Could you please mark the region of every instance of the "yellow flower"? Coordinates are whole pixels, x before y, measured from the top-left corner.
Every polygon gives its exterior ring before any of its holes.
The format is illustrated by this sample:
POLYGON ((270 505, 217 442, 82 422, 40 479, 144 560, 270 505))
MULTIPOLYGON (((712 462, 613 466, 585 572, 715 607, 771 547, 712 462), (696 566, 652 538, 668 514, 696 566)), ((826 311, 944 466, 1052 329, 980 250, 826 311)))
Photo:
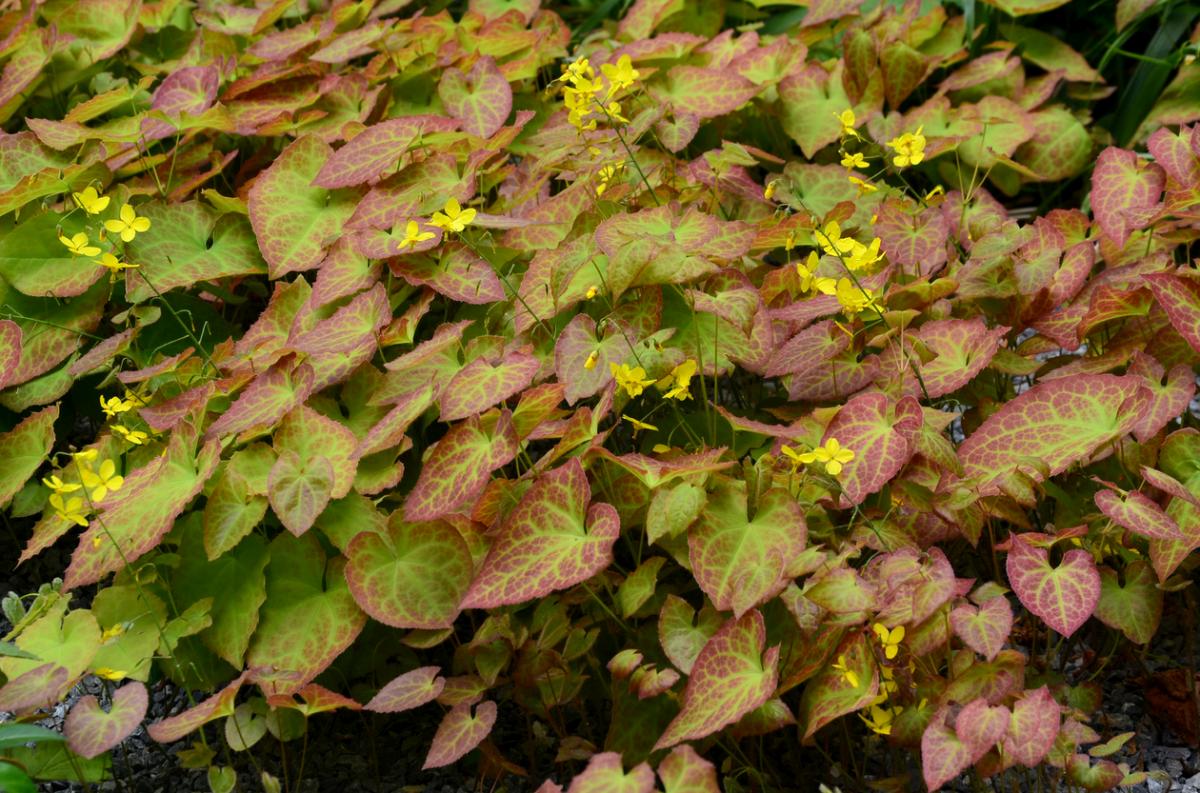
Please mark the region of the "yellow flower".
POLYGON ((117 414, 129 411, 133 406, 132 402, 116 397, 111 397, 107 399, 101 395, 99 399, 102 410, 109 418, 114 418, 117 414))
POLYGON ((833 113, 834 117, 837 118, 842 127, 841 134, 844 136, 850 136, 858 138, 859 136, 855 128, 856 124, 856 117, 852 109, 848 108, 840 113, 833 113))
POLYGON ((879 296, 871 291, 860 288, 848 278, 842 278, 838 281, 835 294, 843 310, 849 317, 853 317, 867 309, 879 312, 883 310, 879 300, 879 296))
POLYGON ((848 181, 857 186, 860 197, 877 191, 878 189, 875 185, 856 176, 850 176, 848 181))
POLYGON ((100 667, 94 670, 93 669, 93 674, 102 678, 113 681, 118 681, 123 679, 127 676, 127 672, 104 667, 100 667))
POLYGON ((931 202, 935 198, 944 195, 945 191, 943 185, 938 185, 924 196, 924 202, 927 203, 931 202))
POLYGON ((85 528, 89 524, 84 513, 83 499, 79 497, 72 497, 66 500, 60 493, 53 493, 49 498, 49 503, 51 507, 60 518, 74 523, 85 528))
POLYGON ((622 418, 632 424, 634 428, 633 434, 636 436, 638 432, 643 430, 652 431, 657 431, 658 427, 654 425, 641 421, 624 414, 622 414, 622 418))
POLYGON ((99 195, 95 187, 89 186, 81 192, 73 192, 72 196, 76 204, 81 208, 89 215, 99 214, 110 204, 110 197, 99 195))
POLYGON ((782 453, 792 461, 792 469, 794 473, 804 461, 801 457, 805 456, 790 446, 785 444, 781 446, 782 453))
POLYGON ((882 259, 883 255, 880 251, 881 238, 875 238, 868 247, 856 241, 846 261, 846 266, 854 272, 882 259))
POLYGON ((860 717, 873 732, 883 735, 890 735, 894 718, 901 711, 901 707, 892 709, 879 707, 878 705, 873 705, 870 709, 870 717, 859 714, 860 717))
POLYGON ((593 371, 598 361, 598 351, 594 350, 589 353, 589 354, 584 363, 584 369, 593 371))
POLYGON ((101 644, 105 644, 122 635, 126 632, 126 627, 125 623, 117 623, 108 628, 103 631, 101 637, 101 644))
POLYGON ((123 262, 110 252, 105 252, 97 262, 97 263, 109 270, 113 280, 121 270, 138 268, 141 265, 123 262))
POLYGON ((135 445, 141 445, 147 442, 149 438, 148 433, 138 430, 132 430, 119 424, 113 424, 112 429, 129 443, 135 445))
POLYGON ((91 257, 100 254, 100 248, 89 244, 88 235, 84 232, 79 232, 69 238, 59 233, 58 240, 74 254, 91 257))
POLYGON ((846 664, 846 660, 844 655, 839 655, 837 662, 832 665, 833 669, 842 673, 843 679, 851 686, 855 688, 859 687, 860 681, 859 677, 855 671, 848 668, 846 664))
POLYGON ((681 401, 691 399, 690 386, 690 380, 696 374, 698 367, 696 360, 690 358, 672 369, 670 376, 673 380, 673 386, 664 394, 664 398, 673 398, 681 401))
POLYGON ((851 170, 856 168, 867 169, 869 166, 864 156, 860 151, 853 154, 844 151, 840 164, 844 167, 851 170))
POLYGON ((623 388, 630 397, 635 397, 643 393, 645 387, 654 384, 653 380, 646 379, 646 373, 643 367, 630 367, 626 364, 617 365, 610 362, 610 370, 619 387, 623 388))
MULTIPOLYGON (((401 249, 421 243, 433 238, 437 235, 433 232, 427 231, 421 231, 419 224, 415 221, 409 220, 406 225, 404 238, 397 243, 397 248, 401 249)), ((470 210, 473 218, 475 210, 470 210)))
POLYGON ((884 648, 885 658, 889 660, 894 659, 898 654, 900 642, 905 638, 905 628, 902 624, 890 630, 881 623, 874 623, 872 629, 879 639, 884 648))
POLYGON ((95 460, 98 455, 98 451, 93 448, 91 449, 86 449, 72 454, 73 459, 85 465, 95 460))
POLYGON ((131 205, 126 204, 121 207, 119 219, 105 221, 104 225, 107 230, 120 236, 123 242, 129 242, 133 240, 137 233, 141 233, 149 230, 151 223, 147 217, 139 217, 131 205))
POLYGON ((784 247, 785 251, 789 251, 796 247, 796 236, 794 230, 789 230, 785 238, 784 247))
POLYGON ((76 483, 65 483, 56 475, 52 475, 42 479, 43 483, 56 494, 65 494, 77 491, 81 488, 81 485, 76 483))
POLYGON ((766 183, 763 193, 764 200, 772 200, 775 194, 778 182, 778 179, 772 179, 766 183))
POLYGON ((600 196, 606 191, 609 186, 611 181, 617 176, 624 164, 624 160, 616 163, 605 165, 598 170, 597 175, 600 182, 596 188, 596 195, 600 196))
POLYGON ((595 74, 594 70, 590 65, 589 60, 585 57, 580 57, 573 62, 564 66, 562 76, 557 78, 555 82, 564 81, 574 81, 594 78, 595 74))
POLYGON ((587 290, 585 294, 585 299, 590 300, 596 297, 598 293, 598 289, 595 285, 591 285, 587 290))
POLYGON ((601 64, 601 72, 610 82, 609 98, 617 92, 634 84, 640 77, 639 71, 633 67, 629 54, 622 54, 614 64, 601 64))
POLYGON ((845 464, 855 458, 855 454, 852 450, 843 448, 836 439, 830 438, 821 446, 815 448, 804 456, 806 462, 820 462, 824 464, 827 473, 833 476, 839 476, 845 464))
POLYGON ((835 221, 830 221, 817 236, 818 243, 826 254, 840 257, 852 250, 857 241, 851 238, 842 238, 840 232, 840 225, 835 221))
POLYGON ((107 459, 102 462, 97 470, 83 469, 81 473, 81 478, 85 486, 91 489, 91 498, 93 502, 98 502, 104 499, 109 492, 114 492, 122 486, 124 480, 122 476, 116 474, 114 460, 107 459))
POLYGON ((671 447, 665 444, 656 444, 652 447, 652 451, 657 454, 669 452, 671 447))
POLYGON ((901 168, 912 165, 916 165, 923 161, 925 155, 924 151, 927 139, 922 134, 923 126, 919 126, 914 133, 905 132, 898 137, 888 141, 887 145, 895 151, 893 162, 896 167, 901 168))
POLYGON ((795 266, 800 282, 800 290, 806 294, 814 289, 828 295, 836 293, 836 281, 832 278, 814 275, 819 262, 819 258, 815 251, 810 253, 806 263, 797 262, 795 266))
POLYGON ((606 114, 611 119, 623 123, 629 123, 629 120, 623 116, 621 107, 619 103, 615 101, 608 103, 605 109, 606 114))
POLYGON ((476 215, 475 208, 462 209, 458 201, 451 197, 446 203, 443 211, 435 212, 430 222, 446 231, 453 232, 461 232, 472 222, 476 215))

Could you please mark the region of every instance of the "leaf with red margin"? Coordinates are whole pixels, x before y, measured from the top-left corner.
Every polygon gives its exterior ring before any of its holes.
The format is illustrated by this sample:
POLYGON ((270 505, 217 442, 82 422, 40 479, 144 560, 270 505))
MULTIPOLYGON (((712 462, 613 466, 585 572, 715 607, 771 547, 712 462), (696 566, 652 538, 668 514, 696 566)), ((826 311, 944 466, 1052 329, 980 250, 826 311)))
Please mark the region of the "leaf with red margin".
POLYGON ((949 225, 940 207, 930 207, 915 214, 897 199, 888 199, 877 210, 877 220, 873 227, 889 260, 905 269, 913 267, 918 274, 933 274, 947 262, 946 244, 949 232, 949 225))
POLYGON ((578 313, 562 330, 555 345, 555 367, 558 380, 565 386, 564 397, 569 405, 573 405, 580 400, 593 396, 613 379, 610 364, 621 364, 629 357, 631 343, 636 343, 636 332, 619 320, 606 322, 603 338, 596 338, 597 327, 595 320, 585 313, 578 313), (586 366, 594 352, 596 356, 591 369, 586 366))
POLYGON ((381 262, 372 261, 355 251, 350 239, 344 236, 334 244, 320 266, 312 292, 312 305, 321 306, 368 289, 378 281, 381 270, 381 262))
POLYGON ((922 735, 921 744, 921 760, 923 777, 929 791, 936 791, 944 784, 954 779, 971 764, 969 749, 959 738, 954 730, 946 724, 950 708, 944 704, 934 715, 922 735))
POLYGON ((290 272, 313 269, 325 258, 327 248, 341 236, 345 222, 354 210, 359 195, 349 191, 334 191, 311 185, 318 172, 334 153, 330 146, 314 136, 304 136, 290 143, 268 168, 256 177, 250 189, 247 202, 251 224, 272 280, 290 272))
POLYGON ((1143 379, 1150 397, 1143 411, 1140 421, 1132 432, 1139 442, 1147 442, 1164 427, 1187 410, 1196 392, 1196 381, 1192 368, 1183 362, 1174 366, 1165 374, 1163 365, 1145 352, 1136 351, 1126 373, 1140 375, 1143 379))
POLYGON ((476 60, 467 74, 455 67, 450 67, 443 71, 437 90, 439 98, 449 114, 460 121, 464 132, 486 139, 501 129, 512 110, 513 94, 511 87, 491 56, 483 56, 476 60))
POLYGON ((733 612, 738 617, 776 596, 789 582, 788 567, 805 549, 807 532, 803 509, 794 497, 784 489, 773 489, 761 494, 752 518, 748 516, 747 492, 742 481, 730 480, 709 494, 707 506, 688 533, 689 558, 696 581, 718 610, 733 612))
POLYGON ((285 533, 277 536, 270 545, 271 559, 267 568, 267 598, 260 610, 259 623, 246 655, 247 668, 255 669, 255 680, 266 694, 289 694, 301 689, 329 666, 356 638, 366 622, 366 616, 358 607, 349 590, 344 574, 345 560, 340 556, 328 561, 318 538, 311 533, 299 538, 285 533))
MULTIPOLYGON (((151 104, 151 109, 160 111, 173 120, 179 120, 185 116, 198 116, 213 106, 221 81, 221 74, 215 65, 185 67, 169 73, 155 91, 151 104)), ((143 118, 141 125, 142 135, 149 141, 158 140, 175 134, 177 125, 161 119, 150 116, 143 118)))
POLYGON ((654 750, 669 748, 680 742, 705 737, 736 721, 768 700, 775 691, 778 680, 779 646, 766 649, 766 630, 764 618, 756 609, 728 621, 705 645, 697 657, 684 692, 682 708, 655 745, 654 750))
POLYGON ((731 70, 685 65, 676 65, 667 72, 665 85, 653 83, 648 90, 658 103, 669 105, 678 112, 693 115, 702 120, 729 114, 736 110, 756 95, 760 89, 748 80, 731 70))
POLYGON ((665 793, 720 793, 715 766, 703 758, 688 744, 682 744, 675 747, 659 764, 657 772, 663 784, 665 793))
MULTIPOLYGON (((312 327, 289 338, 288 345, 291 349, 305 353, 314 359, 310 362, 315 371, 320 371, 325 360, 332 356, 342 356, 364 347, 375 350, 377 335, 392 318, 385 287, 378 282, 372 288, 361 293, 331 316, 318 322, 312 327)), ((313 390, 322 390, 322 384, 319 380, 313 390)))
POLYGON ((806 158, 811 160, 821 148, 840 139, 841 126, 836 115, 853 105, 845 91, 842 78, 843 66, 840 59, 829 73, 820 63, 808 63, 804 68, 789 75, 778 87, 779 98, 783 108, 782 124, 785 131, 800 147, 806 158))
POLYGON ((311 683, 290 694, 282 694, 272 695, 267 698, 267 704, 273 708, 288 708, 299 712, 307 717, 320 713, 345 708, 351 710, 362 710, 363 706, 354 700, 330 690, 318 684, 311 683), (300 702, 296 702, 296 697, 300 698, 300 702))
POLYGON ((910 458, 914 450, 911 441, 923 421, 920 405, 911 395, 904 397, 893 406, 887 396, 878 392, 858 395, 843 406, 826 429, 823 442, 834 438, 845 448, 854 451, 854 457, 846 463, 837 478, 843 493, 842 504, 850 506, 862 503, 869 494, 876 492, 889 482, 910 458))
POLYGON ((565 464, 539 477, 508 516, 497 534, 479 571, 463 601, 463 608, 491 608, 525 602, 586 581, 608 566, 613 560, 612 548, 620 532, 620 520, 614 507, 604 503, 589 504, 592 493, 579 458, 573 458, 565 464))
POLYGON ((497 715, 497 705, 491 700, 478 703, 472 716, 471 704, 465 703, 454 706, 445 716, 439 725, 421 770, 442 767, 452 764, 477 746, 492 731, 497 715))
POLYGON ((540 366, 538 358, 524 350, 513 350, 494 363, 485 356, 477 358, 462 369, 453 377, 442 392, 439 400, 440 420, 447 422, 478 414, 520 392, 530 385, 540 366))
POLYGON ((652 490, 673 480, 696 474, 716 472, 731 467, 735 463, 719 459, 727 452, 726 447, 719 447, 701 452, 665 459, 659 459, 636 453, 627 454, 618 456, 603 448, 595 449, 595 455, 606 459, 637 477, 640 482, 652 490))
POLYGON ((1155 298, 1166 313, 1171 324, 1193 349, 1200 353, 1200 284, 1194 279, 1170 273, 1155 273, 1142 276, 1144 280, 1150 286, 1155 298))
POLYGON ((458 531, 446 521, 410 523, 404 521, 398 511, 390 516, 385 532, 364 531, 356 536, 347 549, 346 577, 352 594, 362 609, 380 622, 394 627, 432 629, 449 627, 459 612, 459 605, 471 582, 474 571, 470 550, 458 531))
POLYGON ((75 703, 65 721, 63 730, 72 751, 86 758, 93 758, 111 749, 131 734, 139 726, 146 714, 149 702, 147 690, 141 682, 133 681, 122 686, 113 693, 110 709, 105 713, 94 694, 85 696, 75 703))
POLYGON ((0 689, 0 708, 7 712, 16 713, 53 706, 70 689, 73 679, 68 669, 53 663, 47 663, 32 668, 8 679, 0 689))
POLYGON ((365 432, 355 452, 355 456, 364 457, 399 445, 404 442, 408 428, 434 401, 432 385, 426 385, 404 395, 391 410, 365 432))
POLYGON ((1053 629, 1066 637, 1071 636, 1094 612, 1101 593, 1101 578, 1091 554, 1085 550, 1076 548, 1066 552, 1057 567, 1050 566, 1048 549, 1034 546, 1021 535, 1012 535, 1006 566, 1009 581, 1022 604, 1032 613, 1040 617, 1053 629))
POLYGON ((986 699, 979 698, 968 703, 959 713, 955 721, 955 731, 959 739, 968 751, 968 764, 976 763, 1006 735, 1012 714, 1006 706, 989 706, 986 699))
POLYGON ((95 583, 109 573, 120 570, 157 546, 187 506, 200 491, 219 463, 220 446, 213 440, 196 449, 195 431, 181 428, 174 432, 163 454, 127 476, 120 490, 108 496, 101 505, 98 516, 82 534, 64 578, 64 589, 95 583))
POLYGON ((359 203, 347 225, 353 229, 392 229, 402 221, 426 217, 443 207, 448 198, 453 198, 465 204, 475 193, 474 174, 470 167, 461 173, 455 155, 430 152, 424 159, 408 165, 396 174, 386 177, 373 186, 359 203))
POLYGON ((441 668, 433 665, 415 669, 400 675, 385 685, 366 705, 365 709, 375 712, 386 713, 395 713, 413 709, 428 703, 440 696, 445 687, 446 681, 439 673, 441 668))
POLYGON ((22 339, 22 332, 20 326, 9 320, 0 320, 0 389, 4 388, 15 371, 21 357, 22 339))
POLYGON ((1149 564, 1142 560, 1135 560, 1125 567, 1122 576, 1107 566, 1100 569, 1101 583, 1100 598, 1095 610, 1095 617, 1109 627, 1119 630, 1131 641, 1138 644, 1147 644, 1154 636, 1160 623, 1163 606, 1163 591, 1158 588, 1155 574, 1149 564))
POLYGON ((297 364, 294 358, 289 357, 280 360, 250 383, 224 413, 211 424, 206 433, 206 438, 215 439, 245 431, 265 431, 271 428, 296 406, 302 404, 312 392, 315 375, 312 368, 307 362, 297 364))
POLYGON ((346 496, 352 487, 357 463, 356 454, 357 439, 351 430, 341 423, 322 415, 306 405, 300 405, 288 413, 279 424, 274 434, 272 445, 278 455, 293 451, 303 461, 320 456, 329 461, 333 475, 330 497, 337 499, 346 496))
POLYGON ((682 672, 690 675, 697 657, 702 649, 722 625, 722 617, 706 602, 698 614, 686 601, 673 594, 668 594, 660 612, 657 624, 659 643, 668 659, 682 672))
POLYGON ((268 499, 272 509, 286 529, 297 537, 307 532, 330 501, 335 477, 332 461, 322 455, 313 455, 302 457, 294 451, 286 450, 280 453, 272 466, 269 477, 268 499))
POLYGON ((774 351, 762 374, 771 377, 801 372, 818 366, 848 349, 851 341, 849 336, 836 327, 833 320, 825 320, 806 327, 774 351))
POLYGON ((1061 710, 1046 685, 1034 690, 1026 691, 1014 705, 1008 731, 1002 742, 1003 753, 1025 766, 1032 768, 1041 763, 1053 746, 1060 729, 1061 710))
POLYGON ((966 603, 957 606, 950 612, 950 623, 954 632, 966 645, 986 658, 989 662, 994 660, 1003 647, 1011 632, 1013 624, 1013 615, 1011 606, 1005 596, 997 596, 984 601, 978 608, 966 603))
POLYGON ((1124 499, 1115 491, 1108 489, 1096 491, 1094 499, 1096 505, 1103 514, 1122 527, 1142 536, 1152 539, 1175 541, 1186 539, 1179 526, 1157 503, 1139 491, 1130 491, 1124 499))
POLYGON ((1200 187, 1200 160, 1190 146, 1190 136, 1185 128, 1176 133, 1165 127, 1161 127, 1151 134, 1147 142, 1147 148, 1157 163, 1161 165, 1168 175, 1181 186, 1187 188, 1200 187))
POLYGON ((647 763, 641 762, 627 773, 623 771, 622 756, 616 752, 605 752, 592 755, 584 771, 575 777, 568 788, 566 793, 653 793, 655 787, 654 772, 647 763))
POLYGON ((1200 508, 1200 499, 1179 481, 1170 475, 1144 465, 1139 470, 1144 479, 1156 488, 1171 496, 1182 500, 1195 507, 1200 508))
POLYGON ((921 377, 921 382, 906 382, 906 393, 934 398, 946 395, 966 385, 988 365, 999 348, 1003 346, 1005 336, 1009 329, 1005 326, 989 329, 980 317, 969 320, 950 319, 927 322, 920 327, 916 335, 923 345, 936 356, 932 361, 918 361, 921 377))
POLYGON ((174 743, 205 724, 230 715, 234 712, 234 703, 240 688, 249 676, 250 671, 244 671, 220 691, 202 702, 176 715, 147 726, 147 732, 152 739, 159 743, 174 743))
POLYGON ((421 469, 419 477, 404 505, 405 518, 411 521, 431 520, 453 512, 476 498, 486 485, 493 471, 515 459, 518 444, 510 412, 505 410, 469 418, 453 427, 432 448, 421 469))
POLYGON ((1100 793, 1111 790, 1121 783, 1126 777, 1126 772, 1111 760, 1104 759, 1092 760, 1088 754, 1074 753, 1066 761, 1067 779, 1072 783, 1079 785, 1085 790, 1100 793))
POLYGON ((802 741, 806 741, 825 725, 846 714, 859 710, 869 704, 879 693, 879 674, 873 650, 866 635, 856 631, 846 638, 831 655, 820 674, 810 680, 804 691, 797 713, 797 721, 802 727, 802 741), (844 661, 845 667, 857 676, 857 686, 853 686, 841 670, 832 669, 832 663, 844 661))
POLYGON ((474 305, 481 305, 503 301, 506 295, 505 288, 489 262, 461 243, 455 242, 441 246, 436 259, 429 255, 405 256, 390 260, 388 265, 391 272, 411 284, 428 286, 443 295, 457 301, 474 305))
POLYGON ((1158 208, 1165 181, 1165 171, 1156 163, 1143 160, 1134 152, 1110 146, 1104 149, 1098 157, 1092 177, 1091 201, 1094 214, 1102 232, 1120 248, 1124 247, 1131 233, 1148 225, 1158 208))
POLYGON ((451 131, 458 127, 458 123, 452 119, 434 115, 409 115, 372 125, 356 136, 322 162, 312 181, 315 186, 329 189, 349 187, 374 180, 392 171, 412 147, 426 134, 451 131))
POLYGON ((5 461, 0 473, 0 507, 6 505, 45 461, 55 441, 54 424, 59 415, 59 406, 55 404, 29 415, 10 431, 0 436, 0 460, 5 461))
POLYGON ((1099 374, 1057 379, 1039 384, 1007 403, 987 419, 959 446, 959 455, 966 477, 979 477, 983 495, 999 491, 997 480, 1010 476, 1016 469, 1040 482, 1041 472, 1021 462, 1025 458, 1039 458, 1052 477, 1085 459, 1103 445, 1129 432, 1138 421, 1142 387, 1141 378, 1099 374))

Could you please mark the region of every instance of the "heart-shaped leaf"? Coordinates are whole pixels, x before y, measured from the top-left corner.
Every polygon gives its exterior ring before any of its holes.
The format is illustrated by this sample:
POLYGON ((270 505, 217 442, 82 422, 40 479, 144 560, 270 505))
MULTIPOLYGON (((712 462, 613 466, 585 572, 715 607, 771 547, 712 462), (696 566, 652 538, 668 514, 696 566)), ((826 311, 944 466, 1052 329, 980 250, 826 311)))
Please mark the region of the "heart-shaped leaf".
POLYGON ((1011 633, 1013 622, 1012 609, 1004 595, 987 599, 977 608, 969 604, 960 604, 952 610, 950 616, 951 626, 955 633, 969 647, 982 655, 989 661, 994 660, 1011 633))
POLYGON ((412 670, 401 675, 386 684, 367 704, 365 708, 374 712, 393 713, 413 709, 436 699, 445 688, 446 680, 439 675, 440 667, 428 666, 412 670))
POLYGON ((968 703, 960 712, 955 722, 955 732, 968 754, 968 764, 975 764, 995 745, 1001 740, 1008 730, 1011 714, 1008 708, 1003 706, 989 706, 986 700, 981 698, 968 703))
POLYGON ((566 793, 652 793, 654 789, 654 772, 644 761, 626 773, 623 768, 621 755, 616 752, 603 752, 592 756, 583 772, 575 777, 568 788, 566 793))
POLYGON ((94 695, 83 696, 72 708, 65 721, 64 728, 69 747, 76 753, 88 758, 93 758, 114 747, 135 730, 145 716, 149 702, 147 690, 142 683, 134 681, 121 686, 113 695, 110 709, 105 713, 94 695))
POLYGON ((1164 592, 1158 588, 1156 577, 1150 565, 1140 559, 1127 565, 1122 575, 1107 566, 1100 569, 1101 587, 1100 598, 1095 610, 1095 616, 1103 623, 1122 632, 1132 641, 1139 644, 1147 644, 1153 637, 1161 621, 1164 592))
POLYGON ((1013 706, 1008 732, 1003 741, 1003 753, 1029 768, 1037 766, 1051 750, 1059 732, 1061 713, 1060 707, 1046 685, 1038 689, 1025 692, 1013 706))
POLYGON ((479 703, 472 714, 472 706, 468 703, 457 704, 444 716, 436 732, 422 767, 422 771, 450 765, 473 749, 492 731, 497 715, 497 707, 495 702, 490 700, 479 703))
POLYGON ((1090 552, 1082 549, 1067 550, 1057 568, 1050 565, 1048 549, 1034 546, 1019 535, 1013 535, 1006 565, 1009 581, 1022 604, 1060 634, 1069 637, 1092 615, 1099 600, 1101 588, 1100 576, 1090 552))
POLYGON ((463 130, 473 135, 485 138, 492 136, 501 128, 512 110, 513 94, 510 85, 492 57, 484 56, 475 61, 469 72, 465 73, 457 68, 451 67, 444 70, 438 85, 438 94, 448 113, 461 122, 463 130))

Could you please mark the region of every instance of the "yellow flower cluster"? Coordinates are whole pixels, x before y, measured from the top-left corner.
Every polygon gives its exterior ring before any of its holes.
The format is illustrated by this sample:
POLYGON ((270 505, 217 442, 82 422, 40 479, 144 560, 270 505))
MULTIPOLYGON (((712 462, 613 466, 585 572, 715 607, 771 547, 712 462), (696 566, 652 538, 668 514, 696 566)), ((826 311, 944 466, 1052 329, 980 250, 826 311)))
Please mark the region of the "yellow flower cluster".
POLYGON ((821 248, 826 254, 837 257, 845 263, 846 267, 852 271, 858 271, 866 268, 882 259, 883 255, 880 251, 881 239, 876 236, 868 246, 853 238, 841 236, 840 224, 836 221, 830 221, 816 236, 821 248))
POLYGON ((92 464, 99 454, 94 448, 72 455, 81 482, 66 482, 55 474, 42 479, 43 484, 52 491, 49 500, 50 507, 58 517, 86 528, 89 522, 87 516, 91 508, 105 499, 109 493, 119 490, 124 482, 124 477, 116 473, 116 462, 111 459, 106 459, 93 469, 92 464), (71 495, 85 487, 89 502, 85 505, 84 497, 71 495))
MULTIPOLYGON (((452 197, 446 201, 443 210, 434 212, 427 224, 442 229, 444 234, 460 233, 474 221, 478 211, 473 208, 462 208, 458 200, 452 197)), ((409 220, 406 224, 404 235, 397 244, 397 250, 403 250, 434 238, 437 233, 423 229, 421 224, 426 221, 409 220)))
POLYGON ((597 173, 597 179, 598 183, 595 189, 595 193, 597 197, 602 196, 608 189, 612 181, 623 171, 624 160, 620 160, 615 163, 602 166, 597 173))
POLYGON ((925 154, 926 139, 923 135, 923 126, 919 126, 914 133, 906 132, 899 136, 888 141, 887 145, 894 150, 893 164, 899 169, 910 165, 915 166, 924 160, 925 154))
MULTIPOLYGON (((872 701, 867 715, 860 714, 860 718, 873 732, 883 735, 890 735, 895 720, 905 709, 898 705, 888 705, 889 700, 898 690, 894 669, 889 665, 882 665, 881 670, 881 690, 878 696, 872 701)), ((899 653, 900 645, 905 636, 905 629, 903 625, 890 629, 880 623, 874 623, 872 629, 882 646, 884 658, 888 661, 896 659, 899 653)), ((914 667, 910 660, 909 665, 910 672, 914 667)), ((923 700, 919 708, 926 704, 923 700)))
MULTIPOLYGON (((112 251, 103 252, 99 246, 92 243, 87 232, 81 231, 69 237, 59 232, 58 240, 75 256, 92 257, 95 262, 110 271, 111 281, 123 270, 136 268, 140 265, 123 261, 112 251)), ((130 204, 125 204, 120 209, 118 218, 105 220, 98 240, 104 242, 106 230, 126 243, 133 241, 138 233, 148 231, 152 225, 149 218, 137 215, 136 211, 130 204)), ((81 191, 72 193, 73 202, 89 216, 100 214, 110 205, 110 197, 100 195, 94 186, 90 186, 81 191)))
POLYGON ((615 63, 601 65, 602 80, 586 58, 581 57, 564 67, 564 73, 558 80, 566 83, 563 89, 563 101, 568 113, 568 122, 581 132, 595 130, 599 120, 606 119, 610 122, 628 123, 628 119, 624 117, 620 102, 615 99, 618 93, 634 85, 640 77, 639 71, 634 68, 629 55, 621 55, 615 63))

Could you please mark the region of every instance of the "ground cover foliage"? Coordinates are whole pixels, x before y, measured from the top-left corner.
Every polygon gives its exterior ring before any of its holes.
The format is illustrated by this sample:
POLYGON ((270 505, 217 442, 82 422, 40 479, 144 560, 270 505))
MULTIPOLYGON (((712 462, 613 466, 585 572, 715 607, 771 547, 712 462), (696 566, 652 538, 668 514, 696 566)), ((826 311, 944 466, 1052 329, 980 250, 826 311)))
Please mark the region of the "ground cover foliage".
POLYGON ((155 741, 196 740, 180 762, 207 770, 213 791, 233 788, 230 753, 303 736, 308 718, 333 709, 433 713, 423 764, 555 779, 574 793, 774 789, 821 777, 796 765, 885 747, 894 786, 937 788, 970 771, 1005 788, 1047 778, 1098 791, 1147 778, 1110 758, 1130 736, 1098 733, 1091 661, 1153 638, 1166 600, 1185 602, 1200 543, 1200 433, 1190 409, 1200 346, 1200 285, 1190 260, 1200 194, 1200 110, 1188 38, 1195 9, 1125 0, 1103 11, 1100 44, 1048 32, 1097 13, 1034 0, 954 6, 815 0, 807 6, 645 0, 540 7, 537 0, 482 0, 416 9, 401 1, 224 3, 186 0, 10 3, 0 17, 0 459, 0 502, 29 559, 55 544, 73 549, 62 579, 3 605, 12 627, 0 647, 0 707, 31 723, 88 675, 106 680, 106 695, 74 702, 61 735, 9 725, 1 770, 16 791, 22 776, 101 779, 111 750, 146 720, 148 683, 165 677, 194 694, 194 707, 147 725, 155 741), (489 737, 504 721, 535 734, 550 759, 489 737))

